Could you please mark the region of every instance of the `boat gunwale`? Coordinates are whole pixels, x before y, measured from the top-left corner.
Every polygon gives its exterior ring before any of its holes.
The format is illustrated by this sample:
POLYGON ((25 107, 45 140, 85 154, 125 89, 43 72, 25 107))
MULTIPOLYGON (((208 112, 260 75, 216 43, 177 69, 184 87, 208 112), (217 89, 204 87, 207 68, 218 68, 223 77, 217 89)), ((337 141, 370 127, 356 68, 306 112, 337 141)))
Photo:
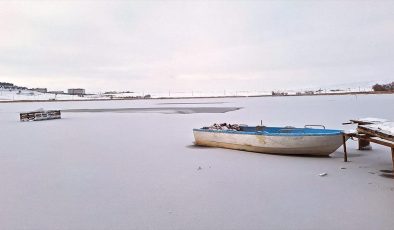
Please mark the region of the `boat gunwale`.
MULTIPOLYGON (((215 133, 234 134, 250 135, 269 136, 292 136, 296 137, 305 136, 332 136, 343 135, 343 130, 323 129, 321 129, 322 132, 306 132, 302 133, 302 132, 298 133, 284 132, 283 133, 277 132, 273 132, 271 133, 259 131, 253 132, 244 131, 230 130, 225 130, 205 129, 201 129, 203 128, 196 129, 196 128, 192 131, 203 132, 215 133)), ((308 128, 293 128, 298 130, 302 129, 306 129, 308 128)), ((278 127, 268 127, 271 128, 280 128, 278 127)), ((315 131, 319 130, 320 131, 320 129, 313 129, 315 131)), ((312 130, 311 128, 307 130, 312 130)))

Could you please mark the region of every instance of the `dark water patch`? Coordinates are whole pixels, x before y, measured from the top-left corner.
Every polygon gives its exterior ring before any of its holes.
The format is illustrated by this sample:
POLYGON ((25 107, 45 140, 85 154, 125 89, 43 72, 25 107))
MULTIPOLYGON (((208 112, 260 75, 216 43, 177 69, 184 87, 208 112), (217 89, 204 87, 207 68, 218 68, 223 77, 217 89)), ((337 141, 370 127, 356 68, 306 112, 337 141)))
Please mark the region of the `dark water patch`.
POLYGON ((394 173, 393 170, 380 170, 380 172, 385 173, 394 173))
MULTIPOLYGON (((329 156, 332 158, 344 158, 343 153, 338 152, 334 154, 332 154, 329 156)), ((363 156, 365 154, 355 153, 348 153, 347 156, 348 154, 348 158, 359 157, 363 156)), ((348 162, 351 162, 349 159, 348 162)))
POLYGON ((204 149, 213 148, 215 147, 203 146, 198 145, 192 144, 194 145, 188 145, 185 147, 192 149, 204 149))
POLYGON ((379 175, 385 178, 394 179, 394 174, 384 173, 383 173, 379 175))
POLYGON ((159 105, 183 105, 187 104, 185 105, 190 104, 224 104, 229 102, 193 102, 195 103, 191 102, 186 102, 182 103, 180 102, 178 103, 156 103, 159 105))
POLYGON ((323 155, 304 154, 289 154, 273 153, 264 153, 262 154, 276 155, 292 157, 297 158, 332 158, 331 156, 323 155))
POLYGON ((105 112, 126 113, 151 113, 174 114, 183 114, 206 113, 225 113, 242 109, 241 107, 152 107, 150 108, 119 108, 97 109, 70 109, 62 110, 62 112, 85 113, 96 113, 105 112))
POLYGON ((349 156, 347 157, 360 157, 364 155, 364 154, 356 153, 352 153, 348 154, 350 153, 346 154, 349 156))

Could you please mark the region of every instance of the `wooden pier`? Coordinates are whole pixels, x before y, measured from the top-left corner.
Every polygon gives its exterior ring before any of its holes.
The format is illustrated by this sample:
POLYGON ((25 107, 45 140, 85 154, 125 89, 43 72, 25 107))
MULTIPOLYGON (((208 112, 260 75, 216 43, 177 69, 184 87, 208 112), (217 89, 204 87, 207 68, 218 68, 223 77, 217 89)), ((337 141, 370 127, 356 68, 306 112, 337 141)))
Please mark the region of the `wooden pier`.
POLYGON ((344 133, 343 137, 344 157, 344 161, 347 162, 348 160, 346 144, 346 140, 349 138, 358 138, 358 144, 359 150, 373 150, 370 144, 371 142, 377 144, 385 146, 391 149, 393 169, 394 169, 394 136, 390 134, 368 127, 368 125, 375 124, 375 122, 371 122, 359 120, 350 120, 350 123, 343 123, 346 124, 357 124, 357 132, 351 133, 344 133))

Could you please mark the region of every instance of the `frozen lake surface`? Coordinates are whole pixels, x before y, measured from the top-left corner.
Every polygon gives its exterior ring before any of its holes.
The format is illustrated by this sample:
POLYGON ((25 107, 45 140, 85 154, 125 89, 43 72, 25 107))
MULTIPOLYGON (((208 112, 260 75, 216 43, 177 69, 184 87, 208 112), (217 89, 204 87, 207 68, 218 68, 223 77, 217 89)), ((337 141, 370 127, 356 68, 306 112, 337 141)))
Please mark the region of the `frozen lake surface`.
POLYGON ((325 96, 164 100, 76 102, 45 102, 0 104, 0 223, 1 229, 126 229, 344 229, 391 229, 394 224, 394 184, 390 148, 373 145, 373 151, 357 151, 355 141, 348 140, 349 163, 343 162, 342 148, 327 158, 270 155, 223 149, 194 147, 192 129, 219 122, 238 123, 253 125, 263 124, 271 126, 303 126, 307 124, 321 124, 334 129, 351 129, 355 127, 340 125, 352 118, 379 117, 394 121, 394 95, 361 95, 355 96, 325 96), (64 119, 38 122, 19 122, 19 112, 35 110, 40 108, 69 110, 62 114, 64 119), (318 175, 322 173, 328 173, 323 177, 318 175))

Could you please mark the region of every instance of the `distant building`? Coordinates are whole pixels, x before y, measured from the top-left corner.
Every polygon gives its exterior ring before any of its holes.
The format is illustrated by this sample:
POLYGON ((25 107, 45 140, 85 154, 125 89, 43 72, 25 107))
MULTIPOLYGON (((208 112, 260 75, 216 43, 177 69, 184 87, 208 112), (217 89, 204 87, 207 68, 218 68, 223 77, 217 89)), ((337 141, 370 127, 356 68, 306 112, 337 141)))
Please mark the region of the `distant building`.
POLYGON ((34 88, 30 90, 38 92, 43 93, 47 93, 47 88, 34 88))
POLYGON ((68 89, 68 94, 73 95, 85 95, 85 89, 77 88, 73 89, 68 89))

